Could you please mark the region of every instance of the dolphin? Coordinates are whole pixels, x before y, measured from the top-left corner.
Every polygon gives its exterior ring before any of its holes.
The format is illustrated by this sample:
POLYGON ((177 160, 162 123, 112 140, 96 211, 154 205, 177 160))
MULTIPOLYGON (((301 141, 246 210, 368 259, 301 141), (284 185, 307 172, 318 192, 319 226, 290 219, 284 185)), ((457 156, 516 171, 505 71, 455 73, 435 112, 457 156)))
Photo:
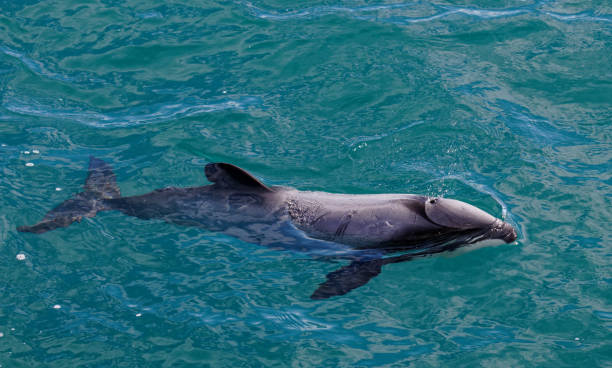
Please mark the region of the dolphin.
POLYGON ((267 186, 243 169, 228 163, 210 163, 205 166, 205 176, 213 184, 195 187, 171 187, 155 190, 146 194, 128 197, 122 196, 112 169, 105 161, 91 156, 84 190, 48 212, 41 221, 31 226, 21 226, 16 229, 21 232, 42 233, 67 226, 86 217, 94 217, 98 212, 115 210, 144 220, 157 219, 184 226, 197 226, 211 231, 225 233, 245 241, 277 249, 306 252, 315 257, 338 260, 349 260, 349 264, 329 273, 312 295, 311 299, 322 299, 342 295, 366 283, 381 272, 382 266, 410 260, 488 241, 512 243, 517 237, 515 229, 509 224, 467 203, 452 199, 411 194, 363 194, 357 195, 298 190, 294 188, 279 186, 267 186))

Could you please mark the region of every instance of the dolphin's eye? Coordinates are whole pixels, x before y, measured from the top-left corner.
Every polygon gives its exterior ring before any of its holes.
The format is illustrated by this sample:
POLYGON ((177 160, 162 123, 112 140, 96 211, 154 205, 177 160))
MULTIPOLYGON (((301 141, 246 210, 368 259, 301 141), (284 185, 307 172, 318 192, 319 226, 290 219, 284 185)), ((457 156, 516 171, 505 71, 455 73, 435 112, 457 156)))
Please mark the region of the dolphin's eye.
POLYGON ((429 200, 430 205, 431 204, 435 204, 437 201, 437 199, 433 198, 429 200))

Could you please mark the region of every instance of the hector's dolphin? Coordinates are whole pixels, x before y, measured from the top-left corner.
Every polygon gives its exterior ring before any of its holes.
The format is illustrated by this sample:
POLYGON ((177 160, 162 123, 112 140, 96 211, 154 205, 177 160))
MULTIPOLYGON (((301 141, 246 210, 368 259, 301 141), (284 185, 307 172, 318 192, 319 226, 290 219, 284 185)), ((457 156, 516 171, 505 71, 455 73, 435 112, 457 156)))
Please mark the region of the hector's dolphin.
POLYGON ((212 184, 198 187, 159 189, 140 196, 122 197, 111 167, 102 160, 91 157, 84 189, 52 210, 36 225, 18 227, 21 232, 41 233, 69 225, 86 217, 94 217, 98 211, 114 210, 143 219, 158 219, 185 226, 196 226, 232 235, 242 240, 275 248, 308 252, 312 255, 337 259, 349 259, 351 263, 327 275, 327 280, 311 295, 312 299, 321 299, 344 294, 366 283, 381 272, 382 265, 406 261, 418 257, 442 252, 488 240, 510 243, 518 237, 512 226, 471 205, 457 200, 408 194, 384 194, 354 195, 304 191, 278 186, 267 186, 239 167, 226 163, 211 163, 205 166, 205 175, 212 184), (401 255, 387 256, 398 251, 401 255))

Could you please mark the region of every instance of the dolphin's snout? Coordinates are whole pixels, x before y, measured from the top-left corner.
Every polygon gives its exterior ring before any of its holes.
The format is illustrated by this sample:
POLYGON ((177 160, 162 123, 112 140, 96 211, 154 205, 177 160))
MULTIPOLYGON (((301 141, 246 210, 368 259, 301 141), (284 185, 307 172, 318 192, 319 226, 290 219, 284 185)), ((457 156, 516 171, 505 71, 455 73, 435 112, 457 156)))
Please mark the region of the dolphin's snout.
POLYGON ((496 220, 492 225, 490 229, 490 233, 492 238, 500 239, 507 243, 514 242, 517 238, 517 233, 513 226, 508 223, 504 222, 500 220, 496 220))
POLYGON ((518 237, 516 234, 516 230, 510 224, 506 223, 505 225, 510 229, 507 230, 509 230, 505 237, 504 236, 504 241, 507 243, 511 243, 517 239, 518 237))
POLYGON ((515 241, 517 239, 517 235, 516 231, 510 224, 506 223, 504 223, 504 227, 506 231, 506 234, 503 239, 506 243, 510 243, 515 241))

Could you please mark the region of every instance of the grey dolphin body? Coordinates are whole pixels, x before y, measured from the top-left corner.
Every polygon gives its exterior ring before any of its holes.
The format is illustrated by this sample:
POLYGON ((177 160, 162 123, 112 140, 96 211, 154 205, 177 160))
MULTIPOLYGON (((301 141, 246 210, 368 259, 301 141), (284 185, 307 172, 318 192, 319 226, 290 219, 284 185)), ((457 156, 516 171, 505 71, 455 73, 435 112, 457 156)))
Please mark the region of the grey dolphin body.
POLYGON ((314 300, 343 294, 366 283, 380 272, 383 265, 411 260, 416 257, 454 250, 459 247, 493 239, 509 243, 518 237, 512 226, 469 204, 455 200, 408 194, 389 194, 355 195, 300 191, 293 188, 265 185, 244 170, 228 163, 212 163, 205 166, 205 174, 212 185, 184 188, 163 188, 140 196, 122 197, 112 169, 102 160, 91 157, 84 190, 53 209, 36 225, 18 227, 21 232, 41 233, 69 225, 86 217, 94 217, 98 211, 114 210, 143 219, 158 219, 185 226, 196 226, 228 234, 245 241, 280 249, 303 251, 319 256, 349 259, 351 263, 327 275, 327 280, 311 295, 314 300), (387 256, 398 251, 401 255, 387 256))

